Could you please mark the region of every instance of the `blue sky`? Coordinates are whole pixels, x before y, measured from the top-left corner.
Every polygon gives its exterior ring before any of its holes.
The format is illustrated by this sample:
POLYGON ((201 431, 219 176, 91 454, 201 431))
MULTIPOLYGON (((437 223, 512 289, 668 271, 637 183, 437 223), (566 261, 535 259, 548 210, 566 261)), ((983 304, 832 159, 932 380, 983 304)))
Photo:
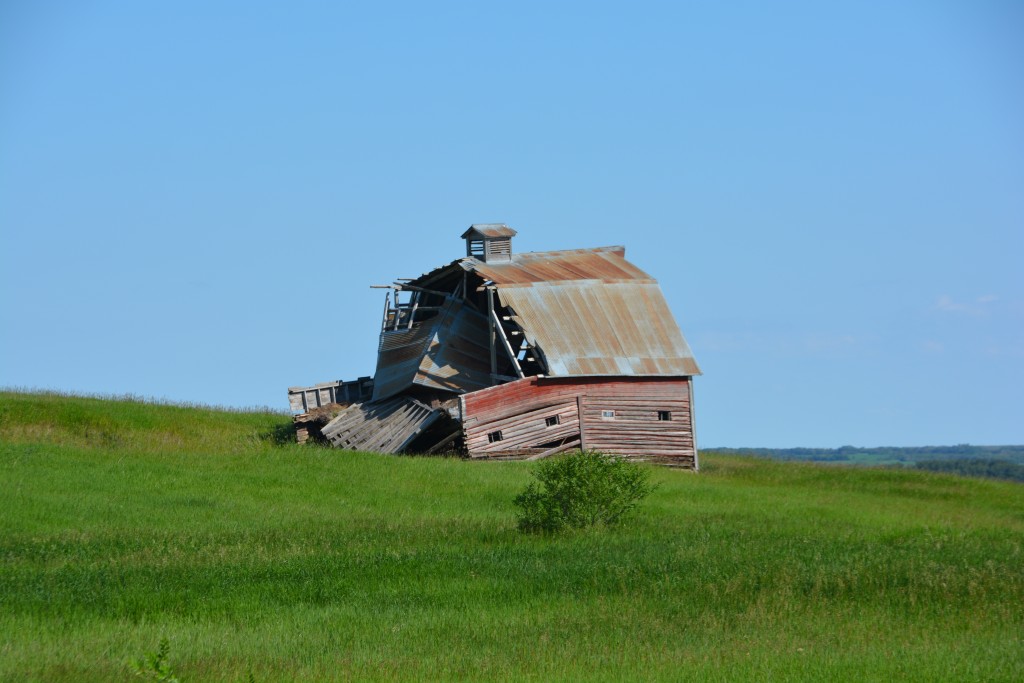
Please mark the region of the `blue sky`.
POLYGON ((657 278, 705 373, 695 384, 700 446, 841 446, 1024 443, 1021 392, 1024 378, 1024 4, 1009 1, 557 3, 118 2, 38 0, 0 4, 0 385, 136 395, 213 404, 286 408, 286 387, 372 374, 382 293, 367 286, 417 275, 463 254, 459 235, 472 222, 505 222, 517 229, 516 251, 625 244, 628 257, 657 278))

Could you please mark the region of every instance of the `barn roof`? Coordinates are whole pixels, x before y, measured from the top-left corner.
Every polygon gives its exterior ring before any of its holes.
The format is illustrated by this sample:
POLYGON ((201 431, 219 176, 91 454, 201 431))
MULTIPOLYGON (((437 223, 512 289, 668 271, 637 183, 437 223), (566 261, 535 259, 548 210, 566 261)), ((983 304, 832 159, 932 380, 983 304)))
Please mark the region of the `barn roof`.
POLYGON ((701 373, 692 353, 676 322, 656 280, 625 259, 623 246, 515 254, 508 263, 486 263, 470 258, 459 261, 464 269, 476 272, 493 283, 502 304, 511 308, 530 342, 541 349, 551 376, 611 375, 696 375, 701 373))
POLYGON ((497 293, 501 303, 512 308, 530 343, 539 347, 547 364, 549 374, 555 376, 597 375, 698 375, 700 370, 672 315, 657 283, 606 283, 595 286, 585 281, 567 282, 528 287, 497 288, 497 293))
POLYGON ((467 261, 473 271, 503 287, 515 287, 571 281, 590 280, 600 282, 643 281, 654 282, 650 275, 641 270, 624 258, 625 248, 621 246, 515 254, 509 262, 486 263, 473 258, 467 261))
POLYGON ((485 238, 491 238, 514 237, 517 233, 516 231, 505 224, 501 223, 495 223, 491 224, 474 224, 461 235, 462 239, 475 235, 485 238))

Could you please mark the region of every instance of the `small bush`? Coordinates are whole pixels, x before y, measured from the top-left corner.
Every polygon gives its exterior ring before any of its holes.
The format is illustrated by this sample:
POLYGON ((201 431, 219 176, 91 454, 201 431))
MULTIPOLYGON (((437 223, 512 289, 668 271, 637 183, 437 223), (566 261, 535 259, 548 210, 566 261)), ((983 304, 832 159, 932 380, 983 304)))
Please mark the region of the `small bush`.
POLYGON ((579 452, 541 462, 533 472, 536 481, 530 483, 513 501, 519 510, 518 521, 520 531, 549 533, 568 528, 584 528, 596 525, 615 525, 655 488, 650 484, 648 471, 621 458, 597 452, 579 452))

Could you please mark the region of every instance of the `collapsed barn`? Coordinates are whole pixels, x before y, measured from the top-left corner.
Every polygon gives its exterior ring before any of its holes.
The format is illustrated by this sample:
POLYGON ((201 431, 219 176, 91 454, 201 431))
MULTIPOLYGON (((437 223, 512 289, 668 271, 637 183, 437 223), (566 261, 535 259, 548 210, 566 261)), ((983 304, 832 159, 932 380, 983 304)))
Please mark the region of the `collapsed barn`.
POLYGON ((476 224, 463 233, 467 255, 420 276, 387 285, 375 374, 371 377, 288 389, 300 441, 313 434, 340 448, 387 453, 456 452, 471 458, 537 458, 572 449, 593 449, 637 459, 660 461, 695 469, 698 465, 693 416, 693 379, 699 369, 655 279, 626 260, 622 246, 516 254, 511 247, 516 231, 503 224, 476 224))

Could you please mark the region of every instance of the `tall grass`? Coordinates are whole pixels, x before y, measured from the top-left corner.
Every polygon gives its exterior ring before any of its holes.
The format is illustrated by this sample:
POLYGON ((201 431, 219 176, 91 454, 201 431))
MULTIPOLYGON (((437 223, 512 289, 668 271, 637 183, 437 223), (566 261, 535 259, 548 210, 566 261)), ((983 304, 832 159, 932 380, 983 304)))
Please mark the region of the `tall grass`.
POLYGON ((375 680, 1020 680, 1024 675, 1024 498, 1020 485, 906 471, 846 470, 703 454, 701 474, 654 468, 656 488, 628 527, 538 538, 517 533, 512 499, 529 480, 530 465, 354 454, 283 444, 288 416, 52 396, 6 393, 0 401, 0 680, 83 681, 129 680, 130 663, 168 637, 175 672, 184 681, 265 681, 370 679, 375 680))

